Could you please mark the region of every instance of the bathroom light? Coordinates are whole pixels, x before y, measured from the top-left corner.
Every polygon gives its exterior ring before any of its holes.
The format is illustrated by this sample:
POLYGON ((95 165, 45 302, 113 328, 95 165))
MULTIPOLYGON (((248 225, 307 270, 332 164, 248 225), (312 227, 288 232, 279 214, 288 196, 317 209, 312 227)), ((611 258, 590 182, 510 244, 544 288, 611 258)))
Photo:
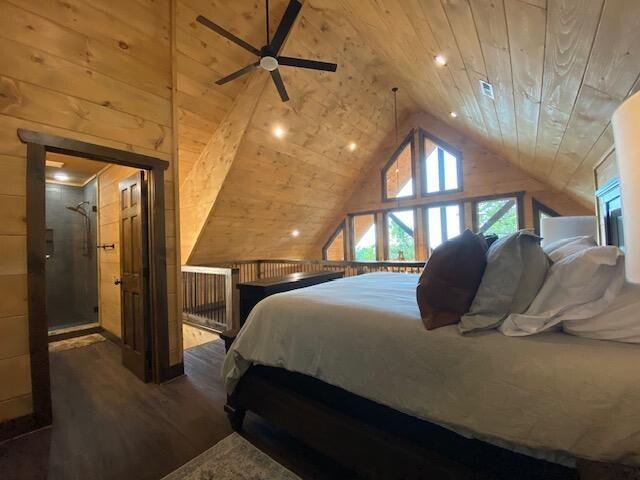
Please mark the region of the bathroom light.
POLYGON ((348 146, 349 150, 353 152, 354 151, 356 150, 357 146, 358 145, 354 142, 351 142, 348 146))
POLYGON ((297 229, 291 232, 291 235, 294 237, 298 237, 300 233, 297 229))
POLYGON ((68 181, 70 178, 67 174, 60 172, 54 174, 54 179, 58 180, 59 181, 68 181))
POLYGON ((457 118, 458 115, 457 114, 455 111, 451 111, 450 114, 451 117, 453 118, 457 118))
POLYGON ((277 138, 281 138, 284 136, 285 132, 283 128, 279 126, 276 126, 273 130, 273 135, 277 138))
POLYGON ((443 55, 439 54, 434 57, 434 61, 440 66, 445 66, 447 65, 447 61, 445 57, 443 55))

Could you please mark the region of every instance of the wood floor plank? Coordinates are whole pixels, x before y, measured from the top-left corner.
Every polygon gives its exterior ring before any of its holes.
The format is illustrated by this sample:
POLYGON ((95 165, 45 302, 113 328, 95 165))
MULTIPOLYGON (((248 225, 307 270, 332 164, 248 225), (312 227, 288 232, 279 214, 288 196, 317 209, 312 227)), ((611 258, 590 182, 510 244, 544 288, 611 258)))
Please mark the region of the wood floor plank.
MULTIPOLYGON (((161 478, 204 451, 232 432, 223 409, 227 397, 219 375, 224 356, 224 344, 219 340, 185 351, 185 376, 163 385, 144 384, 121 365, 119 348, 108 341, 81 348, 51 354, 51 371, 54 423, 52 427, 0 445, 0 478, 4 480, 155 480, 161 478)), ((351 474, 253 415, 248 415, 244 435, 253 443, 275 459, 306 479, 350 478, 351 474)))

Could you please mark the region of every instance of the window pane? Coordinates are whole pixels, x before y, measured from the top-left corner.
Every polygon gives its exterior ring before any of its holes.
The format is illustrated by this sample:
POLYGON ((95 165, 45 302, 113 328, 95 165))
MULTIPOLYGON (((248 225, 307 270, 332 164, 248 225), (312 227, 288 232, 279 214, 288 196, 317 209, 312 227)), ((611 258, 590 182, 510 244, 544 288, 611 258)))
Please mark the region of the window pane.
POLYGON ((340 229, 339 233, 327 247, 325 253, 326 260, 339 261, 344 261, 345 257, 344 253, 344 229, 340 229))
POLYGON ((377 259, 376 252, 376 238, 375 217, 372 213, 367 215, 358 215, 353 217, 353 231, 354 239, 355 261, 374 261, 377 259))
POLYGON ((509 198, 503 198, 478 202, 476 205, 476 210, 479 232, 487 235, 491 234, 495 234, 501 237, 518 231, 518 219, 517 198, 511 197, 509 198))
POLYGON ((443 236, 441 220, 441 207, 432 207, 427 210, 428 222, 427 220, 428 228, 428 247, 432 250, 439 246, 443 241, 443 236))
POLYGON ((393 260, 415 260, 414 226, 414 210, 391 211, 387 215, 388 259, 393 260))
POLYGON ((455 157, 445 150, 444 153, 445 180, 445 190, 450 190, 459 189, 458 180, 457 161, 456 157, 455 157))
POLYGON ((459 179, 460 160, 454 152, 447 151, 446 149, 424 135, 423 139, 424 161, 423 169, 424 175, 424 185, 427 193, 443 192, 460 188, 459 179))
POLYGON ((445 241, 460 234, 460 205, 449 205, 445 206, 431 207, 427 209, 428 247, 433 250, 445 241), (442 217, 444 215, 445 224, 443 228, 442 217))
POLYGON ((413 189, 411 157, 411 143, 408 143, 397 157, 395 161, 389 166, 385 172, 386 192, 387 198, 395 198, 409 196, 413 195, 413 189))
POLYGON ((440 190, 439 183, 439 170, 438 151, 438 147, 433 148, 431 154, 428 155, 426 159, 426 166, 425 173, 426 177, 427 193, 436 192, 440 190))
POLYGON ((460 205, 450 205, 446 207, 447 240, 461 234, 460 224, 461 226, 460 217, 460 205))

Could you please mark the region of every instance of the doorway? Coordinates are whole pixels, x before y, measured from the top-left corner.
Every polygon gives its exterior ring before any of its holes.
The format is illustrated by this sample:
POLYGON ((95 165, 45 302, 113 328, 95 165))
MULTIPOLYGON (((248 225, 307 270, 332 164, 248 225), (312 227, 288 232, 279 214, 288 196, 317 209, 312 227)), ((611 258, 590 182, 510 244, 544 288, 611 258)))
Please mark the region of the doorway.
MULTIPOLYGON (((114 283, 121 291, 121 339, 123 363, 142 380, 160 383, 176 375, 175 368, 169 367, 167 281, 164 217, 164 174, 169 162, 148 156, 26 130, 18 130, 18 136, 27 146, 27 247, 29 330, 32 390, 34 409, 32 428, 36 428, 51 424, 51 391, 48 354, 49 321, 48 288, 54 288, 55 281, 67 285, 67 291, 76 283, 87 283, 85 292, 101 291, 97 278, 95 289, 89 277, 91 273, 91 256, 97 259, 95 249, 106 244, 102 238, 92 236, 92 225, 99 226, 100 208, 94 217, 90 188, 80 196, 78 191, 68 192, 58 189, 58 207, 63 208, 71 226, 68 241, 74 259, 78 257, 77 280, 73 279, 73 265, 61 265, 56 273, 69 277, 66 281, 48 274, 47 255, 55 260, 57 244, 62 258, 66 249, 56 239, 55 229, 47 226, 47 196, 46 165, 47 155, 57 154, 120 167, 132 167, 133 174, 120 180, 115 191, 119 201, 113 214, 121 228, 119 242, 129 257, 122 257, 122 268, 114 283)), ((96 297, 88 292, 87 297, 60 315, 52 315, 53 328, 65 326, 72 328, 93 323, 94 315, 85 315, 87 305, 95 309, 96 297)), ((54 303, 76 298, 69 292, 52 292, 51 313, 55 312, 54 303)), ((96 188, 98 199, 101 192, 96 188)))

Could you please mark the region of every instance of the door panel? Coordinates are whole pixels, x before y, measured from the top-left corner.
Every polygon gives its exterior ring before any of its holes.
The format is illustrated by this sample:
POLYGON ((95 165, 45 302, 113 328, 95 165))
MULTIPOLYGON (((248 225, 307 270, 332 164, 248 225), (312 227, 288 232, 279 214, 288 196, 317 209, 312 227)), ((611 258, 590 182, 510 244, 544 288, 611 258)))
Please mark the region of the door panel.
POLYGON ((120 182, 120 243, 121 285, 122 357, 124 365, 145 382, 151 381, 151 368, 148 273, 147 238, 147 188, 145 172, 141 171, 120 182))

